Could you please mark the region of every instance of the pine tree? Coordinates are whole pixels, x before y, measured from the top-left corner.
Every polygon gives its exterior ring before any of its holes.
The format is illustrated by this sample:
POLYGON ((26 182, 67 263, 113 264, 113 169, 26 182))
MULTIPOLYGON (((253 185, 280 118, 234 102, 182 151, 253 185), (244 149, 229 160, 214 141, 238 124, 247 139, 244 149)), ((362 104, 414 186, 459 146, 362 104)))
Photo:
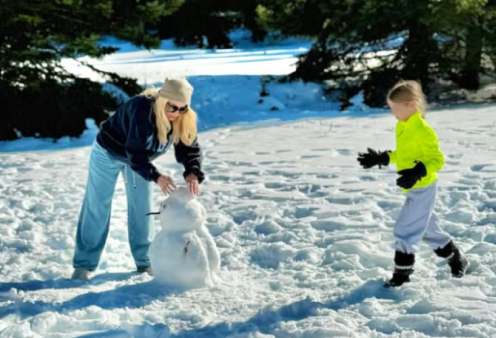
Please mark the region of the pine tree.
POLYGON ((238 28, 244 28, 252 31, 252 41, 260 41, 264 39, 266 35, 266 31, 261 27, 256 19, 256 9, 258 4, 258 0, 239 0, 235 1, 227 0, 186 0, 179 10, 173 14, 162 19, 159 25, 159 30, 161 38, 174 38, 175 43, 180 46, 195 45, 201 48, 229 48, 233 46, 228 34, 231 30, 238 28))
POLYGON ((479 84, 478 76, 482 70, 494 72, 494 63, 488 66, 482 63, 484 56, 493 57, 495 48, 494 28, 494 0, 418 0, 414 1, 402 0, 395 1, 377 0, 303 0, 277 1, 265 0, 258 9, 259 19, 267 29, 278 30, 288 35, 302 35, 314 37, 315 42, 311 49, 299 58, 296 71, 290 75, 289 79, 302 79, 306 81, 328 81, 332 88, 344 89, 350 96, 363 89, 366 104, 383 107, 388 89, 399 79, 414 79, 420 81, 427 88, 434 81, 441 79, 453 80, 465 87, 477 88, 479 84), (315 20, 300 20, 310 15, 315 20))
POLYGON ((494 68, 496 57, 496 1, 492 0, 481 4, 464 15, 464 19, 466 23, 461 29, 461 34, 465 45, 463 59, 461 74, 457 80, 462 88, 473 89, 478 89, 480 84, 480 75, 485 73, 494 76, 494 68), (491 58, 494 61, 490 62, 491 58))
MULTIPOLYGON (((99 46, 98 41, 102 35, 113 35, 148 48, 158 46, 160 39, 148 33, 145 27, 156 23, 161 16, 168 14, 182 2, 178 0, 169 1, 133 0, 120 1, 104 0, 0 0, 0 102, 2 106, 2 123, 0 129, 0 139, 16 139, 19 135, 28 136, 60 137, 65 135, 79 136, 85 128, 85 118, 92 117, 98 122, 106 118, 108 112, 114 109, 119 102, 109 94, 102 92, 101 84, 85 79, 81 79, 65 71, 60 65, 61 58, 74 58, 84 55, 98 58, 116 51, 116 48, 99 46)), ((116 74, 100 72, 108 81, 120 87, 130 95, 134 95, 141 89, 134 80, 120 77, 116 74)))

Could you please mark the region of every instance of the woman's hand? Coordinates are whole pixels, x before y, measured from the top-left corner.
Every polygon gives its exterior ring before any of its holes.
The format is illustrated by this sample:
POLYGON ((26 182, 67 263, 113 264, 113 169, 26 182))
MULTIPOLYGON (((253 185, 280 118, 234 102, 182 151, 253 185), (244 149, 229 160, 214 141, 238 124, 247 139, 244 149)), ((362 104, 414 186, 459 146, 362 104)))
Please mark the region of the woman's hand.
POLYGON ((185 180, 187 184, 188 188, 190 192, 196 195, 198 195, 200 191, 198 178, 195 174, 191 173, 185 177, 185 180))
POLYGON ((160 175, 156 182, 157 184, 163 192, 164 194, 169 195, 176 189, 176 187, 171 178, 171 177, 163 175, 160 175))

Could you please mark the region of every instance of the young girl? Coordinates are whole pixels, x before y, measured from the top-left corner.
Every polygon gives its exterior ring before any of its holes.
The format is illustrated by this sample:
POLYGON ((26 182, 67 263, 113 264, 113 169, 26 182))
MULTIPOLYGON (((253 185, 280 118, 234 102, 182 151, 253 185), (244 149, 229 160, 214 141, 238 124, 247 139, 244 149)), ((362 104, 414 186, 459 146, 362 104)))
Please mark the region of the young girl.
POLYGON ((437 186, 437 172, 444 166, 444 156, 439 147, 437 135, 424 119, 426 103, 420 84, 414 81, 401 81, 392 88, 387 97, 387 103, 398 120, 396 127, 396 151, 377 152, 369 148, 367 153, 359 153, 358 161, 363 168, 367 169, 377 165, 386 166, 390 163, 396 163, 399 177, 396 182, 406 194, 406 200, 394 227, 394 235, 396 239, 395 268, 392 279, 386 283, 386 287, 396 287, 410 281, 409 277, 412 273, 418 244, 422 239, 432 247, 437 255, 447 260, 453 276, 458 278, 464 275, 468 266, 468 262, 462 255, 449 236, 438 226, 437 217, 433 211, 435 202, 437 186))

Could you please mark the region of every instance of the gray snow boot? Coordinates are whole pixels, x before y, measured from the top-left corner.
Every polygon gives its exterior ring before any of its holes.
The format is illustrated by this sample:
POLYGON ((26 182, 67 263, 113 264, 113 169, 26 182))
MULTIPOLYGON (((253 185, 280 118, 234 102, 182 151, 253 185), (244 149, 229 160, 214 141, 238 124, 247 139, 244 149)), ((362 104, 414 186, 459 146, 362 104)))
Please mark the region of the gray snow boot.
POLYGON ((148 275, 153 276, 154 276, 153 272, 150 266, 146 267, 139 267, 137 268, 137 272, 141 274, 146 272, 148 275))
POLYGON ((90 279, 90 274, 91 276, 92 271, 82 268, 76 268, 73 273, 71 279, 76 280, 86 280, 86 281, 90 279))

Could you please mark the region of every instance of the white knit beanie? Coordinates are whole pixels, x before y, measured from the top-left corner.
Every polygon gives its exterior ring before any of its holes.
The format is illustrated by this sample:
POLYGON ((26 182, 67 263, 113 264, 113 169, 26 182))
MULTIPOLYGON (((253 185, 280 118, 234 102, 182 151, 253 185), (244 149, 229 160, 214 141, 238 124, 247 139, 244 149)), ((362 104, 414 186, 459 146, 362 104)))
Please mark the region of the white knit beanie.
POLYGON ((167 77, 164 81, 163 87, 159 90, 159 95, 168 99, 180 102, 184 102, 189 106, 191 102, 191 97, 193 92, 193 88, 191 84, 184 78, 171 78, 167 77))

